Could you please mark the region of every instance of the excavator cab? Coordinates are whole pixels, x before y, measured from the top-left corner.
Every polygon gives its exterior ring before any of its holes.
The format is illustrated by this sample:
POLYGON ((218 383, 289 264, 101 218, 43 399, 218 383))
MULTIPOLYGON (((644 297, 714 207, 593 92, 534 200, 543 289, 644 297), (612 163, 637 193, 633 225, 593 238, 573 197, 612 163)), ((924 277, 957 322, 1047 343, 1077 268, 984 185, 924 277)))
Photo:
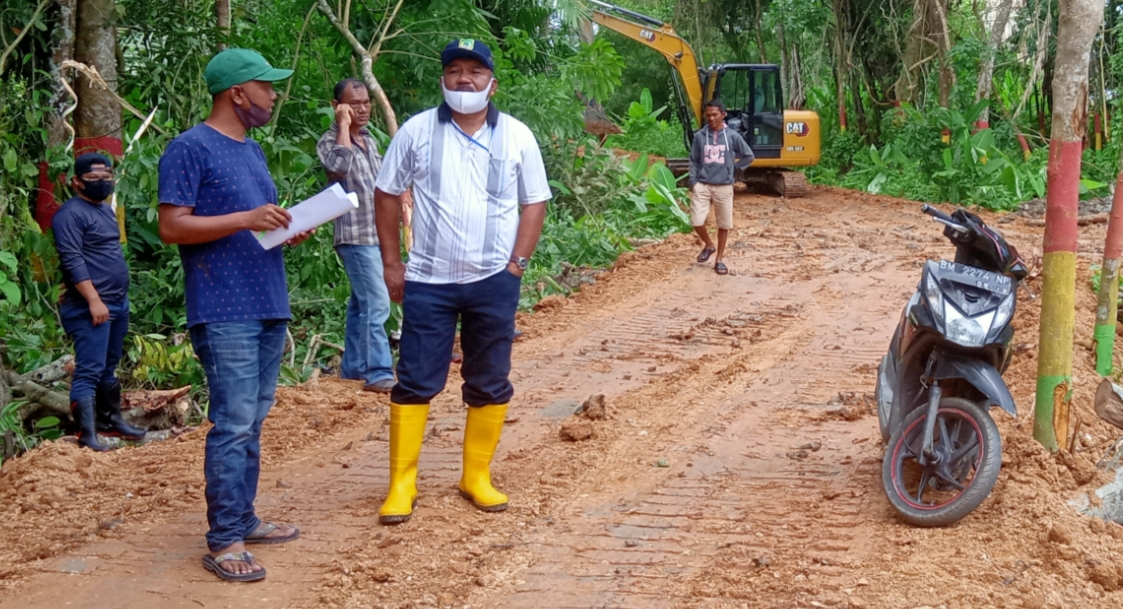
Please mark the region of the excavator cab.
POLYGON ((781 77, 778 67, 774 65, 744 64, 713 65, 707 72, 705 89, 708 99, 719 98, 727 108, 726 124, 741 134, 759 159, 780 159, 784 140, 784 108, 781 77))

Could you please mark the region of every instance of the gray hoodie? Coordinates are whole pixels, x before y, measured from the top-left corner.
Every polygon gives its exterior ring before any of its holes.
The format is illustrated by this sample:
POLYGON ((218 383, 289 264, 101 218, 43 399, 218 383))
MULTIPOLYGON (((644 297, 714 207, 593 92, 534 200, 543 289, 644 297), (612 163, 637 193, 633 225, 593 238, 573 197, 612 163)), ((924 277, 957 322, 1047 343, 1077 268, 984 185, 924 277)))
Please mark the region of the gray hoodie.
POLYGON ((743 170, 751 164, 755 157, 750 147, 739 133, 727 127, 715 132, 707 126, 695 132, 689 158, 689 186, 693 187, 698 182, 710 185, 725 185, 734 183, 734 167, 743 170))

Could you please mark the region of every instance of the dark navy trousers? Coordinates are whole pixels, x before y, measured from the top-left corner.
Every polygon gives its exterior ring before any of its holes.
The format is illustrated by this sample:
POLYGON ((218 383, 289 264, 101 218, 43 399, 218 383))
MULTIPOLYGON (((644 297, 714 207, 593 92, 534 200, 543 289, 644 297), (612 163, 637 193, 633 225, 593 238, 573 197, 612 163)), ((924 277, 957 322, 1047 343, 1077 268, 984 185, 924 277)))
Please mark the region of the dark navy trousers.
POLYGON ((398 381, 391 393, 392 402, 405 405, 428 404, 446 385, 458 319, 461 327, 463 399, 470 407, 509 403, 514 389, 509 380, 516 314, 522 279, 505 269, 480 281, 464 284, 431 284, 409 281, 405 284, 403 303, 403 321, 397 370, 398 381))

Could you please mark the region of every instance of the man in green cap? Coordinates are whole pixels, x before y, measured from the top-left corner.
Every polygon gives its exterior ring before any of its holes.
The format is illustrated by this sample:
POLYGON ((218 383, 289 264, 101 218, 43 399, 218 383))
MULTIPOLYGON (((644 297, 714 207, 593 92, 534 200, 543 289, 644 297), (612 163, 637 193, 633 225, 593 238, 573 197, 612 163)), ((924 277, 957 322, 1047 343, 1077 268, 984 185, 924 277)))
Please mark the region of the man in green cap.
MULTIPOLYGON (((163 242, 178 245, 185 276, 187 324, 193 347, 205 370, 210 398, 208 417, 213 425, 206 438, 205 461, 206 495, 209 530, 206 537, 210 553, 202 558, 205 567, 229 582, 262 580, 267 572, 246 549, 246 544, 275 544, 297 539, 300 530, 263 521, 255 515, 254 506, 260 468, 260 431, 274 398, 290 312, 281 248, 262 249, 253 233, 287 227, 292 216, 276 204, 278 196, 260 145, 246 136, 248 130, 268 123, 276 97, 272 82, 290 77, 293 71, 274 68, 259 54, 248 49, 227 49, 213 57, 203 73, 214 102, 210 117, 181 134, 169 144, 159 164, 159 231, 163 242)), ((288 242, 293 246, 306 239, 309 233, 301 233, 288 242)))

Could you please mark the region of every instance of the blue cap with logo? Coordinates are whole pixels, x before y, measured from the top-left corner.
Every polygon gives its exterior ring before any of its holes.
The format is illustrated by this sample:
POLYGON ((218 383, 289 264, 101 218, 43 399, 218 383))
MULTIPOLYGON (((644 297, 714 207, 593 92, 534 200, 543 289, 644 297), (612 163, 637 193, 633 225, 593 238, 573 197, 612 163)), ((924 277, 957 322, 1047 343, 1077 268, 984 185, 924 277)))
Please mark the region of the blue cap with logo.
POLYGON ((488 46, 479 40, 471 39, 458 39, 450 42, 441 53, 441 57, 442 67, 446 66, 454 60, 460 58, 472 59, 480 62, 486 66, 490 70, 494 71, 494 63, 491 52, 488 46))

